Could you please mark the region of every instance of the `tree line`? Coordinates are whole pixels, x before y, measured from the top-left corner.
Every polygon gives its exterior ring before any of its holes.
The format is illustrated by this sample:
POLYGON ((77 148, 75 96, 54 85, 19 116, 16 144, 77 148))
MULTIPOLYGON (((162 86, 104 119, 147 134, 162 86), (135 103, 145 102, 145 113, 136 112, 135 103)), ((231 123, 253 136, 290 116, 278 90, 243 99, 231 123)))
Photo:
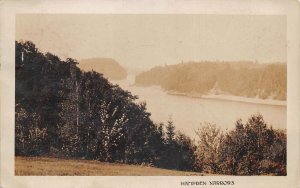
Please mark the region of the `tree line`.
POLYGON ((286 137, 285 132, 269 128, 264 122, 262 116, 258 115, 251 117, 246 125, 238 120, 236 129, 225 134, 215 127, 210 125, 203 126, 196 132, 199 138, 198 142, 176 130, 171 119, 166 123, 154 123, 151 119, 151 114, 147 111, 145 103, 136 103, 137 97, 115 85, 111 84, 103 75, 94 71, 84 72, 77 67, 77 61, 70 58, 63 61, 56 55, 49 53, 41 53, 31 41, 21 42, 16 41, 15 72, 16 77, 15 90, 15 156, 50 156, 62 158, 80 158, 90 160, 97 160, 109 162, 119 162, 129 164, 143 164, 163 168, 191 171, 198 171, 210 173, 239 174, 246 175, 265 174, 286 175, 286 137))
POLYGON ((228 94, 238 96, 250 97, 252 98, 257 97, 263 99, 270 98, 280 100, 286 100, 287 82, 287 68, 285 63, 276 63, 262 64, 250 62, 203 62, 189 62, 173 65, 161 66, 155 67, 136 76, 135 83, 139 85, 160 85, 163 89, 186 93, 193 92, 200 94, 208 94, 212 89, 216 92, 213 94, 228 94))

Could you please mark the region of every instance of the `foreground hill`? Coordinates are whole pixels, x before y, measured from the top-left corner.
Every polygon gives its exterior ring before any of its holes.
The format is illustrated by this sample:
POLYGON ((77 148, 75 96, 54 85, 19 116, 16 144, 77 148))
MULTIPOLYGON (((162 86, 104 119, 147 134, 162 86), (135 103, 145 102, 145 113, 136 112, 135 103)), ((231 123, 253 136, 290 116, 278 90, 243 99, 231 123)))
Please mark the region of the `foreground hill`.
POLYGON ((116 61, 114 59, 108 58, 93 58, 89 59, 84 59, 79 62, 79 67, 83 70, 87 71, 91 71, 93 70, 97 72, 102 73, 104 76, 105 77, 112 80, 121 80, 126 78, 127 76, 126 70, 116 61))
POLYGON ((151 167, 135 165, 130 165, 114 163, 101 162, 97 161, 83 160, 69 160, 53 158, 35 157, 15 157, 15 175, 19 176, 38 175, 52 175, 59 176, 64 175, 71 176, 75 175, 88 176, 199 176, 204 174, 193 172, 189 172, 163 169, 151 167))
POLYGON ((222 94, 254 98, 282 100, 286 100, 287 76, 287 69, 286 64, 282 63, 262 64, 247 62, 189 62, 173 65, 155 67, 148 71, 142 73, 136 76, 135 83, 142 86, 157 85, 168 91, 188 94, 189 93, 195 93, 203 95, 211 94, 216 95, 222 94))
POLYGON ((42 54, 31 41, 21 42, 16 42, 16 64, 15 69, 16 73, 15 106, 15 156, 43 156, 67 158, 96 160, 106 162, 116 162, 120 161, 127 164, 150 164, 160 168, 184 170, 193 170, 196 159, 194 142, 187 136, 181 133, 175 133, 173 124, 169 123, 169 131, 164 130, 164 125, 154 123, 151 119, 151 113, 147 112, 146 103, 136 103, 137 97, 110 82, 96 71, 82 71, 77 67, 78 63, 75 59, 68 58, 64 61, 57 56, 50 53, 42 54))

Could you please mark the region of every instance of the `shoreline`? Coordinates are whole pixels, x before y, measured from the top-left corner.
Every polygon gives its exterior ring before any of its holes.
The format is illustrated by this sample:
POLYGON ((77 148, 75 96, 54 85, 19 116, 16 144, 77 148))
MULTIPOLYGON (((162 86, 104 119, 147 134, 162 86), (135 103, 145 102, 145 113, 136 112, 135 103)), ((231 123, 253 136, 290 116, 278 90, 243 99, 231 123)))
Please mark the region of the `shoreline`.
POLYGON ((213 94, 209 95, 202 95, 194 93, 188 93, 173 91, 165 91, 167 94, 172 95, 187 97, 197 98, 202 99, 214 99, 227 101, 240 102, 256 104, 268 105, 285 106, 287 105, 286 101, 276 100, 271 99, 267 99, 251 98, 238 96, 230 95, 226 95, 222 94, 218 95, 213 94))
POLYGON ((237 102, 247 103, 254 104, 268 105, 281 106, 287 106, 287 101, 285 100, 264 99, 257 98, 253 98, 238 96, 223 94, 208 94, 202 95, 198 93, 194 92, 180 92, 173 90, 166 90, 161 87, 162 86, 154 85, 148 85, 138 84, 132 83, 134 84, 129 84, 129 87, 143 87, 147 88, 151 87, 157 89, 159 89, 169 95, 179 96, 186 97, 204 99, 219 100, 237 102))

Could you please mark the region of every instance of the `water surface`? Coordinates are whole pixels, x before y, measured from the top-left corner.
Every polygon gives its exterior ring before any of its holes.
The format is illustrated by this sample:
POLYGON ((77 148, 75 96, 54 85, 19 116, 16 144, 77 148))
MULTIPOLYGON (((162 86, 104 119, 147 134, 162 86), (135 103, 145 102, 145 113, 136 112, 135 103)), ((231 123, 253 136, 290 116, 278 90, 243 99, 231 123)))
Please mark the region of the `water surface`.
POLYGON ((183 96, 169 95, 158 86, 144 87, 134 86, 132 76, 126 80, 115 82, 125 89, 131 92, 139 97, 138 101, 145 101, 147 104, 147 109, 151 114, 152 120, 156 122, 162 122, 166 123, 171 117, 177 130, 179 130, 194 138, 195 136, 195 131, 205 122, 215 123, 219 127, 224 130, 228 129, 229 130, 234 128, 237 120, 241 118, 244 122, 252 115, 258 113, 262 114, 267 123, 277 129, 286 129, 286 106, 263 104, 259 104, 216 99, 206 99, 183 96))

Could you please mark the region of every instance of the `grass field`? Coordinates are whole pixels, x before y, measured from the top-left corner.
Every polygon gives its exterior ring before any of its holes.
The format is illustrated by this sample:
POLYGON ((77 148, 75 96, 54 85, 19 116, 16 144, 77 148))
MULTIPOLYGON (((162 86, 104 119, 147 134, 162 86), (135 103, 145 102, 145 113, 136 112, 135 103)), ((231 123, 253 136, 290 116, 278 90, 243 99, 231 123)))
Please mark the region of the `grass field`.
POLYGON ((109 163, 96 161, 86 160, 70 160, 54 158, 34 157, 15 157, 15 175, 18 176, 200 176, 205 174, 200 173, 170 170, 138 165, 131 165, 115 163, 109 163))

